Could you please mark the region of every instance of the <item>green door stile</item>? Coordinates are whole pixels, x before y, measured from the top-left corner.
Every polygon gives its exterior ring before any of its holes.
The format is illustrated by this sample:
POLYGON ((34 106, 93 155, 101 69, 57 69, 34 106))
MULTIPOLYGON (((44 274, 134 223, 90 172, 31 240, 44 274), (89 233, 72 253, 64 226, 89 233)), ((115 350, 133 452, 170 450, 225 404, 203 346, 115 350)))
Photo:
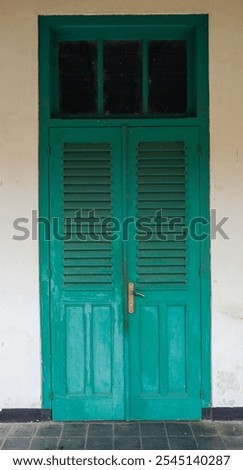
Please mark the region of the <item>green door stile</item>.
POLYGON ((200 244, 190 237, 175 237, 184 233, 190 221, 199 214, 199 165, 197 128, 112 127, 106 128, 56 128, 51 130, 50 186, 51 218, 53 222, 51 244, 51 312, 53 420, 125 420, 200 419, 201 415, 200 282, 199 274, 200 260, 200 244), (134 282, 136 290, 146 297, 135 296, 135 313, 127 314, 127 282, 134 282), (99 220, 114 217, 120 224, 120 230, 107 237, 107 228, 99 220), (149 226, 151 235, 144 241, 143 224, 147 218, 156 218, 149 226), (163 230, 167 238, 162 240, 156 236, 162 208, 163 230), (85 225, 85 217, 98 217, 95 227, 85 225), (87 239, 82 241, 75 231, 82 220, 82 234, 87 239), (179 225, 168 226, 174 217, 181 217, 179 225))

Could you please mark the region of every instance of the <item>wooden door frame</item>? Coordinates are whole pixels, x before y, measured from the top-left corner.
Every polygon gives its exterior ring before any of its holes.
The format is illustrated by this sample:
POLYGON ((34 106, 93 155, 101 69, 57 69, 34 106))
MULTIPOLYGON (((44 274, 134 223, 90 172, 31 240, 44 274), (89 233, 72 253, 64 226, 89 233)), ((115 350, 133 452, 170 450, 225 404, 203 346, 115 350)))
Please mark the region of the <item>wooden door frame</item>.
MULTIPOLYGON (((104 127, 108 126, 121 127, 125 125, 139 127, 143 126, 174 127, 199 127, 200 145, 198 150, 200 154, 200 203, 201 211, 200 216, 208 221, 210 220, 209 197, 209 101, 208 64, 208 15, 125 15, 121 17, 114 16, 39 16, 39 23, 39 165, 39 214, 40 220, 49 220, 50 206, 50 185, 49 162, 50 156, 49 137, 49 128, 54 127, 104 127), (101 25, 110 28, 121 23, 121 18, 124 25, 131 27, 144 26, 152 28, 156 25, 161 27, 161 31, 165 28, 171 28, 175 31, 179 27, 193 27, 196 40, 196 83, 197 105, 194 115, 183 118, 177 117, 173 118, 99 119, 61 119, 53 116, 51 112, 51 75, 53 64, 51 57, 51 43, 54 30, 60 29, 65 26, 71 31, 74 25, 81 28, 88 25, 96 27, 101 25)), ((50 244, 48 239, 45 235, 44 224, 40 223, 39 228, 40 294, 42 361, 42 409, 51 409, 52 403, 51 357, 50 310, 50 244)), ((210 250, 210 229, 209 224, 202 229, 208 237, 200 243, 201 249, 201 326, 202 330, 201 351, 201 394, 202 408, 209 408, 211 404, 211 311, 210 250)))

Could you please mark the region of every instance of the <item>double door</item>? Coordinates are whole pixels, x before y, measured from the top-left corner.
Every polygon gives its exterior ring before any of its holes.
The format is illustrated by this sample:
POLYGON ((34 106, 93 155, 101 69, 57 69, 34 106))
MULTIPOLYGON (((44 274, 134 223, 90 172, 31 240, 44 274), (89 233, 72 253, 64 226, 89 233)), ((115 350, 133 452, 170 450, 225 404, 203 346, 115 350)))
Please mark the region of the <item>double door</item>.
POLYGON ((200 378, 200 281, 199 277, 200 247, 190 230, 192 222, 199 214, 198 130, 193 128, 129 127, 85 128, 56 128, 50 130, 50 160, 51 264, 51 333, 53 416, 56 420, 110 419, 124 420, 199 419, 201 415, 200 378))

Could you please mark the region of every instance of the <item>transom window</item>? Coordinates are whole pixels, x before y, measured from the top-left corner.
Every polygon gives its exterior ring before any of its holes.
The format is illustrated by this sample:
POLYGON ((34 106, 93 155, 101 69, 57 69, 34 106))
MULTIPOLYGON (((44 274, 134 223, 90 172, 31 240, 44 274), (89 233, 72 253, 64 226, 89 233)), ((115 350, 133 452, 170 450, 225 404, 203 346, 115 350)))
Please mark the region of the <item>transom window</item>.
POLYGON ((200 104, 203 100, 201 79, 203 58, 207 53, 201 41, 199 32, 203 27, 201 20, 189 15, 139 17, 126 15, 119 17, 87 17, 63 18, 60 22, 54 17, 51 28, 47 27, 46 48, 46 66, 49 71, 46 75, 46 82, 50 106, 46 111, 50 119, 75 120, 93 119, 130 120, 134 118, 163 119, 173 118, 178 119, 201 117, 205 111, 200 104))
POLYGON ((58 101, 59 115, 65 116, 102 115, 106 116, 131 115, 139 116, 148 115, 153 116, 167 114, 184 115, 188 113, 188 86, 189 82, 187 44, 185 40, 110 40, 99 43, 95 41, 60 41, 58 45, 58 82, 59 94, 58 101))

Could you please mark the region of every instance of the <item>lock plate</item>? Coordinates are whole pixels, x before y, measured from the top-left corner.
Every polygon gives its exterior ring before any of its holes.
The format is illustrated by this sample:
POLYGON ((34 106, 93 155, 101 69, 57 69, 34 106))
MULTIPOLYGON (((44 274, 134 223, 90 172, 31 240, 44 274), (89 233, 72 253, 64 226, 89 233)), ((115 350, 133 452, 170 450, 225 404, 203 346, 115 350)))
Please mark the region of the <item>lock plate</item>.
POLYGON ((130 314, 134 313, 134 283, 130 282, 128 284, 128 313, 130 314))

